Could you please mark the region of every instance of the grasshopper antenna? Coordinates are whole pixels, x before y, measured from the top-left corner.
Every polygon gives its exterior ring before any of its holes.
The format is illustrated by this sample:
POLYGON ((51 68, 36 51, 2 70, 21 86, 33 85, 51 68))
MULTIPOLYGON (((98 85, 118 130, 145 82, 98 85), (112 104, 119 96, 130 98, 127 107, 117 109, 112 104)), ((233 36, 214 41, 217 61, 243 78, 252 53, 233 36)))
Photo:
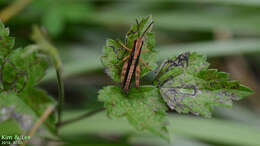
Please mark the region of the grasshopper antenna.
POLYGON ((136 18, 137 28, 138 36, 140 36, 140 25, 137 19, 136 18))
POLYGON ((143 38, 146 32, 147 32, 154 22, 152 21, 145 30, 142 35, 141 38, 143 38))

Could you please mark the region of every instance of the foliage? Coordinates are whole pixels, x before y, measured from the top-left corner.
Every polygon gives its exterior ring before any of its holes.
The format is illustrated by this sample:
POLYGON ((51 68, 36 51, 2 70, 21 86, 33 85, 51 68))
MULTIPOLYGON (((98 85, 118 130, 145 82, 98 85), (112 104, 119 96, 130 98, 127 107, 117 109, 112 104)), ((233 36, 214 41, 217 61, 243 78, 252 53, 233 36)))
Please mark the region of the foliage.
MULTIPOLYGON (((165 127, 165 119, 166 115, 165 112, 166 108, 164 104, 158 98, 158 94, 156 88, 152 87, 147 87, 143 86, 138 89, 133 88, 127 96, 123 93, 119 87, 112 86, 108 86, 101 90, 98 97, 99 100, 105 102, 105 107, 107 108, 108 116, 113 117, 122 117, 126 116, 129 122, 139 130, 148 130, 168 140, 166 125, 165 127)), ((114 41, 108 38, 104 51, 105 56, 102 56, 101 60, 107 69, 105 70, 108 74, 114 81, 119 82, 123 63, 122 60, 124 58, 130 53, 119 44, 118 41, 114 41)), ((148 32, 142 48, 148 48, 149 52, 145 53, 141 53, 141 58, 146 61, 149 61, 149 65, 154 69, 156 68, 156 56, 157 52, 153 49, 155 43, 154 39, 154 35, 150 32, 148 32)), ((127 34, 125 43, 128 48, 133 48, 134 42, 138 38, 137 27, 137 23, 130 28, 127 34)), ((139 25, 140 34, 142 34, 147 27, 151 22, 151 17, 147 17, 140 20, 140 27, 139 25)), ((140 77, 142 77, 148 73, 149 69, 145 66, 141 66, 141 72, 140 77)))
POLYGON ((210 117, 214 106, 219 106, 232 107, 232 100, 239 100, 252 94, 252 90, 242 85, 240 85, 238 81, 234 81, 230 80, 228 74, 223 72, 219 72, 215 69, 208 69, 209 65, 206 60, 206 57, 200 54, 194 53, 185 53, 173 58, 169 59, 161 69, 160 75, 158 81, 154 83, 159 85, 161 95, 170 108, 175 110, 180 113, 188 113, 190 112, 197 115, 202 115, 206 117, 210 117))
POLYGON ((104 102, 107 110, 107 115, 112 118, 115 117, 126 117, 131 124, 138 130, 148 130, 158 135, 167 140, 169 139, 167 132, 166 125, 166 108, 163 101, 157 96, 159 96, 156 88, 152 86, 143 86, 137 89, 136 88, 132 88, 127 98, 120 88, 116 86, 108 86, 99 91, 99 100, 104 102))
MULTIPOLYGON (((0 46, 1 50, 0 55, 0 60, 1 66, 0 73, 1 77, 0 84, 1 82, 0 95, 0 106, 1 116, 0 125, 5 123, 8 120, 14 121, 18 124, 20 129, 25 132, 29 132, 28 131, 49 105, 54 105, 55 103, 53 99, 46 94, 46 92, 35 87, 39 82, 45 74, 48 63, 45 57, 37 53, 38 52, 27 53, 29 48, 28 47, 24 48, 13 49, 14 43, 14 38, 9 37, 9 31, 0 21, 0 34, 1 42, 0 46)), ((54 113, 44 122, 45 129, 55 133, 55 122, 54 113)))
MULTIPOLYGON (((240 85, 238 81, 231 81, 229 78, 227 73, 219 72, 214 69, 208 69, 209 64, 206 60, 206 57, 200 54, 187 52, 175 57, 170 58, 163 63, 157 71, 158 72, 154 83, 155 86, 142 86, 138 89, 132 88, 127 95, 123 93, 119 87, 113 86, 108 86, 99 91, 98 99, 103 102, 107 110, 107 115, 110 117, 126 117, 131 124, 139 130, 147 130, 166 139, 168 139, 165 133, 167 133, 167 129, 165 123, 166 113, 165 115, 166 106, 160 101, 161 97, 167 104, 170 109, 175 110, 180 113, 192 113, 196 115, 201 115, 206 117, 210 117, 214 106, 220 106, 231 107, 232 103, 232 100, 239 100, 252 94, 252 90, 242 85, 240 85)), ((120 44, 116 41, 108 39, 104 50, 105 56, 102 57, 102 62, 106 68, 107 73, 114 81, 118 82, 120 78, 120 74, 122 69, 122 65, 118 65, 125 57, 126 49, 122 49, 120 44)), ((132 48, 137 37, 130 35, 137 31, 136 25, 133 25, 127 35, 125 44, 128 48, 132 48)), ((141 32, 148 24, 149 17, 141 19, 141 32)), ((144 44, 155 44, 148 34, 147 39, 144 44)), ((141 69, 141 77, 147 74, 150 70, 141 69)), ((157 60, 145 58, 150 61, 148 62, 153 64, 157 60)), ((153 50, 153 45, 146 45, 152 47, 153 50)), ((153 70, 156 66, 154 64, 153 70)))
MULTIPOLYGON (((198 145, 196 142, 200 141, 199 145, 260 145, 259 140, 259 115, 253 114, 251 110, 259 107, 257 100, 259 96, 257 84, 258 80, 257 75, 258 74, 260 43, 258 36, 260 31, 259 11, 260 1, 252 0, 195 0, 149 1, 145 0, 125 2, 121 0, 117 1, 93 1, 71 0, 41 0, 33 1, 21 10, 13 6, 16 2, 29 1, 31 0, 0 0, 0 13, 10 5, 17 14, 5 23, 12 28, 11 34, 16 36, 16 47, 28 44, 28 37, 32 24, 40 24, 46 27, 52 38, 56 37, 55 43, 57 44, 64 64, 64 78, 74 77, 66 82, 69 90, 65 90, 68 101, 66 107, 68 113, 63 116, 71 118, 77 116, 79 111, 74 111, 75 107, 83 109, 81 115, 91 108, 96 105, 96 91, 102 86, 108 82, 99 71, 104 68, 99 60, 101 46, 105 37, 121 36, 121 32, 138 16, 152 13, 154 18, 157 44, 156 48, 159 52, 160 59, 172 58, 184 52, 190 51, 205 54, 213 63, 213 67, 229 69, 235 67, 236 71, 233 77, 238 79, 237 72, 242 77, 241 81, 256 89, 255 94, 239 104, 246 104, 246 108, 250 108, 250 113, 241 111, 242 107, 236 108, 237 104, 232 108, 216 108, 213 119, 201 118, 190 116, 180 116, 170 113, 168 131, 174 133, 174 141, 169 145, 198 145), (232 59, 238 57, 248 63, 248 67, 244 67, 232 59), (237 66, 227 66, 234 62, 237 66), (94 104, 88 100, 94 100, 94 104)), ((127 123, 126 118, 111 120, 102 113, 60 128, 59 133, 67 136, 62 139, 68 143, 68 139, 76 138, 74 143, 103 143, 103 139, 108 146, 115 143, 126 144, 121 142, 121 138, 129 145, 166 145, 157 137, 151 137, 140 135, 133 135, 133 126, 127 123), (120 138, 115 137, 111 140, 111 134, 120 134, 120 138), (96 137, 91 136, 96 133, 96 137), (79 137, 87 137, 83 139, 79 137)), ((0 123, 0 132, 4 131, 18 134, 19 131, 12 130, 19 126, 13 118, 0 123)), ((54 82, 56 78, 56 73, 53 67, 44 78, 45 83, 40 85, 53 93, 54 88, 50 88, 50 81, 54 82)), ((148 76, 143 82, 147 84, 152 76, 148 76)), ((189 89, 182 89, 186 93, 190 93, 189 89)))

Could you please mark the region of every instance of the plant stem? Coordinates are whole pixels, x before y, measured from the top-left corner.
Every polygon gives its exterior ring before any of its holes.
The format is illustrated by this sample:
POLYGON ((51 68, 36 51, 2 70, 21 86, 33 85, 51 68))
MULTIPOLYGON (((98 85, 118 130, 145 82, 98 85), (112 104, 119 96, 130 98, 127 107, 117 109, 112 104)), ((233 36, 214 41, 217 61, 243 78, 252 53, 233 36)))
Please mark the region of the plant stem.
POLYGON ((105 108, 101 108, 99 109, 85 113, 77 117, 67 120, 57 124, 58 127, 60 127, 71 123, 79 121, 85 118, 87 118, 100 112, 105 110, 105 108))
POLYGON ((57 77, 58 89, 58 123, 61 122, 62 118, 61 120, 63 107, 64 99, 64 86, 62 78, 62 72, 58 70, 56 70, 57 77))
POLYGON ((0 13, 0 18, 2 22, 6 22, 7 21, 13 16, 17 14, 31 2, 33 0, 17 0, 9 6, 3 9, 0 13))
POLYGON ((60 123, 62 119, 62 114, 64 98, 64 88, 62 76, 62 63, 57 50, 52 44, 48 42, 42 31, 36 26, 34 26, 33 29, 32 39, 37 43, 38 49, 44 53, 51 58, 52 61, 56 70, 57 81, 58 85, 58 104, 57 108, 58 114, 58 119, 57 123, 60 123))
MULTIPOLYGON (((26 135, 32 137, 38 128, 48 117, 53 111, 54 110, 54 106, 49 106, 41 116, 38 120, 33 126, 30 130, 26 135)), ((21 146, 25 146, 27 144, 28 140, 25 140, 21 146)))

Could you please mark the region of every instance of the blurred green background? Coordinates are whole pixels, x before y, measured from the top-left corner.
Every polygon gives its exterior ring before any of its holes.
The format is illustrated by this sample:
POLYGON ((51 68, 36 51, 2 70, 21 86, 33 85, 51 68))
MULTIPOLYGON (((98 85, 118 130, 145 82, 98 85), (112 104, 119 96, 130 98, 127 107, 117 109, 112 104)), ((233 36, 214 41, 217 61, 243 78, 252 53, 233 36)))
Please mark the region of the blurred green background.
MULTIPOLYGON (((254 90, 255 94, 248 98, 236 103, 232 109, 216 108, 212 119, 208 119, 186 115, 178 115, 173 111, 169 111, 169 129, 171 133, 172 143, 167 143, 157 137, 136 132, 124 119, 116 120, 109 120, 103 112, 94 116, 63 127, 60 132, 63 142, 45 138, 39 138, 32 140, 33 145, 36 143, 44 145, 96 145, 114 145, 159 146, 163 145, 182 146, 245 146, 250 145, 255 146, 260 145, 260 27, 260 0, 128 0, 16 0, 0 0, 0 16, 4 18, 3 11, 13 6, 13 10, 22 9, 4 23, 10 30, 11 36, 16 36, 16 46, 25 46, 29 44, 32 25, 37 24, 43 27, 48 31, 50 40, 58 49, 64 65, 65 93, 65 108, 64 119, 68 119, 89 111, 103 107, 103 104, 97 101, 97 91, 106 85, 114 84, 105 73, 99 58, 102 54, 102 49, 107 38, 124 40, 125 35, 131 24, 135 23, 135 17, 152 15, 155 22, 153 29, 156 35, 156 48, 160 53, 161 60, 188 50, 201 52, 207 55, 212 68, 217 68, 221 71, 229 72, 231 77, 254 90)), ((57 97, 57 89, 56 78, 54 69, 50 68, 40 87, 46 89, 51 96, 57 97)), ((148 76, 143 79, 143 84, 152 79, 148 76)))

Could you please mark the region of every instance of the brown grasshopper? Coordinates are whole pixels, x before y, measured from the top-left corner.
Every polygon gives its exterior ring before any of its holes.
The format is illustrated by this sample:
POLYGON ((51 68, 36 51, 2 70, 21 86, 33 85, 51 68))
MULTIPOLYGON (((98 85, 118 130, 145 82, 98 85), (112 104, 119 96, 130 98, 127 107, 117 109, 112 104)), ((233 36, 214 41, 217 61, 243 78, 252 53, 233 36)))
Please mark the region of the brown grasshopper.
MULTIPOLYGON (((139 61, 141 61, 143 65, 147 67, 151 70, 151 69, 140 57, 140 56, 142 52, 143 41, 145 34, 149 29, 152 26, 153 22, 151 22, 145 30, 141 36, 140 33, 140 25, 137 20, 137 28, 138 36, 136 40, 135 39, 133 47, 134 48, 130 49, 120 42, 118 43, 131 54, 127 55, 129 56, 124 57, 120 64, 124 62, 125 60, 125 62, 122 68, 121 74, 120 83, 124 92, 124 93, 128 94, 128 92, 133 75, 135 72, 135 78, 136 88, 139 88, 140 76, 140 66, 139 61)), ((144 50, 147 51, 149 50, 144 50)))

